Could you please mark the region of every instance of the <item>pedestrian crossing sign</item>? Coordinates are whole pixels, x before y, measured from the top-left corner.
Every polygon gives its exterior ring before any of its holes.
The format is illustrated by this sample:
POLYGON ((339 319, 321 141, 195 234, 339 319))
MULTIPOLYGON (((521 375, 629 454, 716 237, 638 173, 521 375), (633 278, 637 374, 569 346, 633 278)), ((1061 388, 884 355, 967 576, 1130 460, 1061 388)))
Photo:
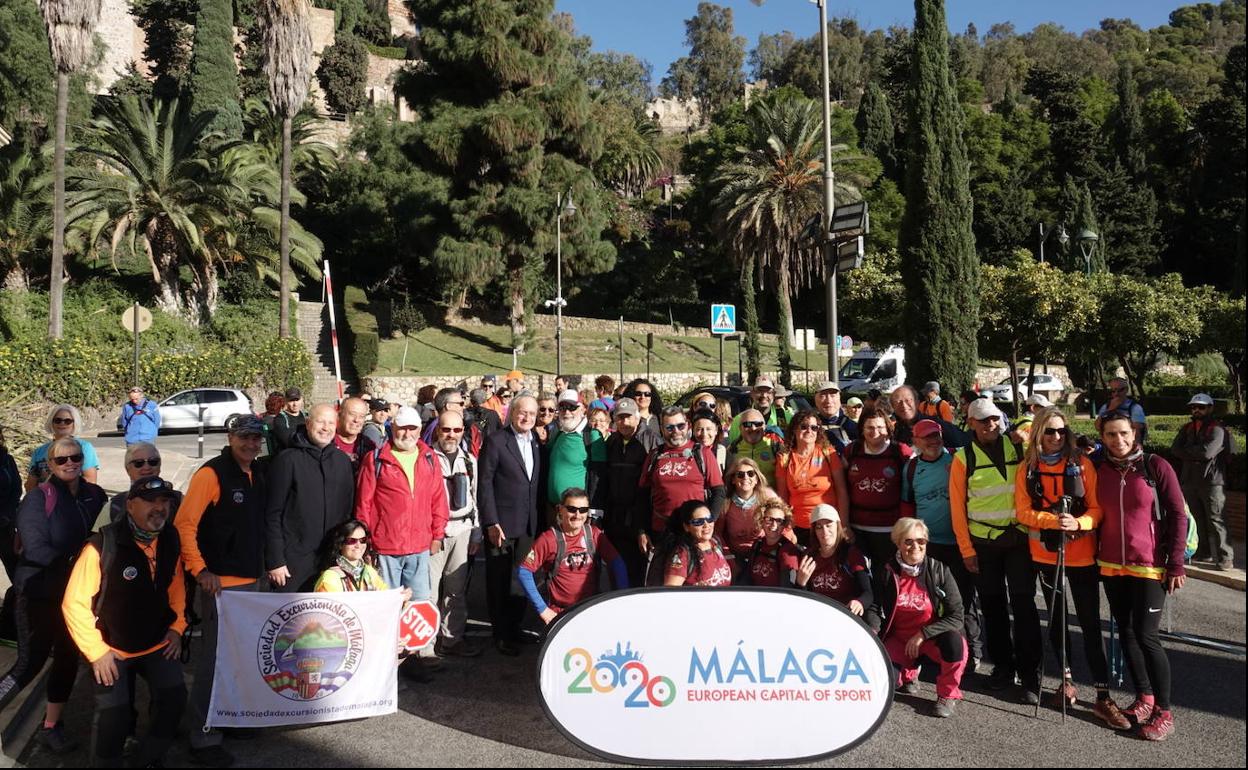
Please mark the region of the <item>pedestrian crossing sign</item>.
POLYGON ((729 304, 713 304, 711 307, 711 332, 714 334, 724 334, 728 335, 736 333, 735 314, 735 305, 729 304))

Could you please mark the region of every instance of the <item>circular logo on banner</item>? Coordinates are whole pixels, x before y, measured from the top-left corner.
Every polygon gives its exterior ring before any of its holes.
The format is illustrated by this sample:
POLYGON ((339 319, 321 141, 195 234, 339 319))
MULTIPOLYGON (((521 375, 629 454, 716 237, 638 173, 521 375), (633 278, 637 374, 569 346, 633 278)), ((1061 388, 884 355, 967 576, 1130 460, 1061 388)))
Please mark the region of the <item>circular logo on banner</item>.
POLYGON ((540 696, 548 717, 572 742, 611 761, 666 764, 699 764, 805 762, 845 751, 868 738, 883 722, 893 701, 893 670, 882 643, 861 620, 842 606, 812 593, 781 589, 736 587, 710 591, 694 588, 650 588, 603 595, 559 616, 543 647, 538 672, 540 696), (715 725, 714 740, 691 740, 709 725, 715 725), (821 725, 820 730, 793 730, 794 725, 821 725))
POLYGON ((266 683, 275 692, 291 700, 310 701, 326 697, 344 686, 356 671, 363 657, 364 641, 360 620, 353 609, 344 603, 326 599, 306 599, 287 604, 267 618, 260 633, 258 649, 258 668, 266 683))

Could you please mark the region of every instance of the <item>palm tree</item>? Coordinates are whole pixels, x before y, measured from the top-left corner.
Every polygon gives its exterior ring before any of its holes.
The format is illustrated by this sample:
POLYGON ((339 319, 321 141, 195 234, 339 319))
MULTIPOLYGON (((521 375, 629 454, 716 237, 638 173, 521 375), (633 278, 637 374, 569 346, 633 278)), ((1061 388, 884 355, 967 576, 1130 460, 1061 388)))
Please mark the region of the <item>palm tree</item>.
POLYGON ((595 164, 595 172, 607 185, 628 197, 641 194, 662 169, 663 161, 658 149, 661 134, 658 125, 647 116, 629 116, 625 108, 615 103, 602 103, 595 106, 602 124, 614 127, 604 138, 603 153, 595 164))
POLYGON ((57 72, 56 89, 57 104, 55 121, 52 252, 50 275, 49 313, 49 338, 59 339, 62 335, 64 244, 66 218, 65 195, 65 143, 68 106, 69 74, 85 67, 93 49, 93 37, 100 13, 101 0, 38 0, 47 32, 52 60, 57 72))
POLYGON ((0 159, 0 282, 7 290, 19 290, 27 288, 26 262, 39 243, 46 237, 50 228, 48 199, 47 176, 38 172, 34 156, 24 152, 7 161, 0 159))
POLYGON ((264 49, 263 69, 267 78, 270 100, 276 114, 282 118, 282 130, 279 252, 280 258, 280 284, 279 337, 290 337, 289 303, 290 299, 290 200, 292 151, 292 120, 302 107, 307 95, 312 71, 312 42, 310 28, 309 0, 264 0, 261 21, 263 29, 264 49))
MULTIPOLYGON (((743 287, 752 280, 756 264, 760 274, 769 273, 778 297, 781 379, 789 386, 791 362, 789 347, 793 332, 791 297, 795 285, 808 285, 824 274, 818 240, 801 237, 809 220, 822 214, 822 117, 818 102, 783 92, 755 103, 747 115, 751 143, 736 149, 736 157, 714 180, 720 189, 713 202, 719 224, 741 268, 743 287)), ((858 175, 842 173, 838 175, 837 200, 859 199, 858 186, 867 181, 858 175)), ((842 162, 854 160, 843 143, 834 147, 842 162)), ((752 292, 746 291, 747 306, 752 292)))

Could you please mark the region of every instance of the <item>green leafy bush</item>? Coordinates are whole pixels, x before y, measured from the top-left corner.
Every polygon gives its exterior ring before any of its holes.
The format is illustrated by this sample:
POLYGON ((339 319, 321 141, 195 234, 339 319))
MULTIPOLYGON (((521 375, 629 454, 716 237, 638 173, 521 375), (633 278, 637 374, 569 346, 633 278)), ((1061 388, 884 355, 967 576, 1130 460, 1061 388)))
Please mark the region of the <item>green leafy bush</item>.
POLYGON ((344 309, 346 325, 354 368, 359 377, 366 376, 376 371, 379 359, 380 341, 377 318, 370 309, 368 298, 363 289, 353 286, 347 286, 344 291, 344 309))

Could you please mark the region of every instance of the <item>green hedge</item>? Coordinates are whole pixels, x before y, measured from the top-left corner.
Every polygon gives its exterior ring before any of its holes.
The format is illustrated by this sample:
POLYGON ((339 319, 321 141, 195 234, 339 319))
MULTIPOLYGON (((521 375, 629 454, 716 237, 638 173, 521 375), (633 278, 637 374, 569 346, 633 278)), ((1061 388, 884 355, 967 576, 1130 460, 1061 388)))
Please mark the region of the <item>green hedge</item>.
POLYGON ((363 289, 355 286, 347 286, 344 291, 343 304, 352 360, 357 376, 363 378, 373 373, 378 368, 380 340, 377 317, 370 310, 368 298, 363 289))
MULTIPOLYGON (((55 341, 21 341, 0 345, 0 392, 7 401, 19 402, 37 400, 72 403, 79 406, 114 406, 123 400, 133 372, 132 352, 121 346, 94 346, 77 339, 63 339, 55 341)), ((151 396, 158 399, 190 387, 217 386, 279 390, 292 385, 307 389, 312 387, 311 358, 299 340, 287 339, 237 349, 221 345, 208 345, 195 352, 147 353, 140 361, 140 381, 151 396)))
POLYGON ((365 46, 370 53, 381 58, 403 60, 407 59, 407 49, 402 47, 392 46, 381 46, 366 42, 365 46))

